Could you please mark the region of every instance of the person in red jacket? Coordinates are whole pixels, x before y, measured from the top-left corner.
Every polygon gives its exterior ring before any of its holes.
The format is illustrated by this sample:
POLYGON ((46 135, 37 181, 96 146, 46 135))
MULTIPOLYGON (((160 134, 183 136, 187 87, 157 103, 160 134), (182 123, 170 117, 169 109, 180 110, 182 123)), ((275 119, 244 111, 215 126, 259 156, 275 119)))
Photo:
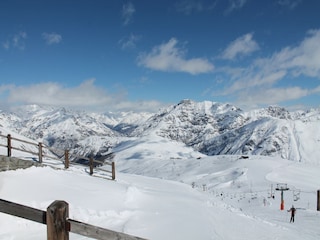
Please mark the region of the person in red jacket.
POLYGON ((287 211, 290 212, 291 212, 291 216, 290 223, 293 222, 294 222, 295 212, 296 214, 296 209, 292 204, 292 207, 287 211))

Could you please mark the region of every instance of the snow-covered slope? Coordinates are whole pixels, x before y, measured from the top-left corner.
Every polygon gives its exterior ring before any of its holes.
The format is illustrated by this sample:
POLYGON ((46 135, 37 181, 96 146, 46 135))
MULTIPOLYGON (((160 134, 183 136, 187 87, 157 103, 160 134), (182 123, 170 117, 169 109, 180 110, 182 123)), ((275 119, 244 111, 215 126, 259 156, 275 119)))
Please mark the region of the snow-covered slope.
MULTIPOLYGON (((94 117, 88 117, 85 113, 77 115, 66 110, 46 109, 29 111, 29 115, 24 113, 8 115, 0 115, 0 130, 4 136, 16 130, 27 135, 32 133, 26 126, 40 133, 41 126, 46 126, 42 131, 48 133, 55 132, 59 137, 63 136, 63 130, 71 132, 81 139, 75 138, 73 144, 86 153, 92 151, 105 153, 111 150, 100 151, 102 146, 111 140, 116 166, 116 181, 109 181, 103 178, 105 173, 96 169, 93 177, 89 176, 86 170, 78 165, 72 166, 67 170, 56 170, 46 167, 12 171, 0 172, 0 195, 3 199, 45 210, 55 200, 66 200, 69 204, 70 218, 103 227, 150 239, 188 240, 235 239, 298 239, 314 240, 320 238, 319 221, 320 214, 316 211, 317 191, 320 185, 319 168, 319 111, 289 113, 279 108, 262 109, 251 112, 244 112, 234 106, 209 102, 197 103, 190 101, 184 101, 179 104, 158 113, 135 129, 134 135, 125 136, 106 126, 107 131, 115 134, 105 137, 103 124, 94 117), (290 190, 284 193, 286 211, 293 203, 297 209, 295 224, 289 224, 289 212, 279 210, 281 193, 275 190, 277 183, 287 184, 290 190), (207 153, 214 154, 218 147, 221 155, 208 157, 207 153), (92 127, 92 136, 89 132, 92 127)), ((46 239, 46 229, 44 225, 39 224, 0 213, 0 239, 46 239)), ((71 239, 85 239, 80 236, 71 234, 71 239)), ((6 148, 0 146, 0 154, 6 154, 6 148)), ((29 139, 17 133, 18 138, 29 139)), ((31 159, 27 156, 20 153, 20 157, 31 159)), ((39 137, 35 140, 45 139, 46 135, 39 137)))
POLYGON ((206 155, 233 154, 275 156, 294 161, 318 163, 320 151, 320 110, 290 112, 283 108, 271 107, 246 112, 232 105, 212 102, 196 102, 189 100, 184 100, 179 103, 161 111, 155 114, 126 112, 102 114, 68 110, 63 108, 58 109, 33 105, 21 107, 13 113, 0 112, 0 125, 33 139, 43 142, 51 147, 58 149, 69 149, 73 153, 79 155, 105 155, 113 151, 116 146, 129 138, 135 139, 144 136, 160 136, 171 141, 180 142, 206 155))
POLYGON ((145 136, 149 134, 155 134, 173 140, 182 142, 200 152, 207 155, 236 154, 276 156, 295 161, 300 161, 317 162, 320 152, 319 147, 320 127, 320 117, 319 110, 315 110, 307 112, 290 113, 282 108, 274 107, 246 112, 228 104, 224 104, 211 102, 202 102, 198 103, 190 100, 185 100, 155 115, 133 132, 136 136, 145 136))
MULTIPOLYGON (((39 143, 22 135, 14 132, 10 129, 5 128, 0 126, 0 145, 1 143, 0 150, 0 155, 8 156, 6 155, 8 154, 7 147, 3 147, 3 146, 7 146, 7 135, 10 134, 12 138, 16 138, 12 140, 11 141, 11 145, 13 148, 11 151, 12 156, 25 159, 30 159, 38 161, 38 157, 37 155, 39 150, 37 144, 39 143), (17 149, 21 149, 25 151, 22 151, 17 149), (20 140, 15 140, 15 139, 19 139, 20 140)), ((55 156, 49 149, 45 148, 42 149, 44 155, 49 156, 54 158, 55 156)))
POLYGON ((134 112, 130 111, 132 112, 109 112, 102 114, 94 114, 96 113, 89 114, 93 117, 99 121, 102 122, 110 128, 122 134, 126 135, 130 135, 133 130, 140 125, 144 123, 147 119, 153 115, 152 113, 144 112, 134 112))
POLYGON ((85 156, 92 154, 103 154, 108 153, 109 149, 112 145, 113 140, 112 139, 121 135, 117 132, 107 127, 104 123, 99 121, 85 112, 68 110, 63 108, 59 109, 47 107, 42 107, 35 105, 28 105, 30 106, 20 107, 16 115, 18 118, 11 122, 12 126, 21 134, 30 138, 44 143, 52 149, 56 149, 58 154, 59 154, 66 149, 70 150, 70 156, 74 155, 85 156))
MULTIPOLYGON (((241 239, 245 240, 262 239, 271 239, 312 240, 319 239, 320 233, 318 225, 320 214, 316 210, 316 190, 320 184, 319 167, 271 157, 253 156, 248 159, 242 159, 237 156, 220 156, 200 158, 187 151, 181 144, 177 144, 176 148, 184 158, 167 159, 156 155, 167 148, 167 153, 173 156, 173 147, 168 149, 165 142, 159 142, 150 149, 151 157, 132 150, 126 149, 127 154, 131 156, 137 154, 141 158, 118 159, 117 163, 118 169, 116 181, 109 181, 102 178, 91 177, 82 169, 74 167, 64 171, 56 170, 46 167, 12 171, 0 172, 0 194, 3 199, 44 210, 55 200, 64 200, 68 202, 70 211, 69 217, 79 221, 153 240, 163 239, 174 240, 210 240, 241 239), (284 193, 285 206, 287 210, 293 203, 297 209, 295 224, 289 223, 290 216, 287 211, 280 211, 280 193, 274 190, 277 183, 287 183, 290 190, 284 193), (145 176, 137 175, 142 172, 145 176), (130 171, 136 174, 131 176, 130 171), (149 175, 156 178, 145 177, 149 175), (274 199, 269 197, 275 195, 274 199)), ((0 213, 0 239, 46 239, 46 226, 0 213)), ((71 234, 71 239, 85 239, 79 235, 71 234)), ((100 176, 97 171, 94 176, 100 176)))

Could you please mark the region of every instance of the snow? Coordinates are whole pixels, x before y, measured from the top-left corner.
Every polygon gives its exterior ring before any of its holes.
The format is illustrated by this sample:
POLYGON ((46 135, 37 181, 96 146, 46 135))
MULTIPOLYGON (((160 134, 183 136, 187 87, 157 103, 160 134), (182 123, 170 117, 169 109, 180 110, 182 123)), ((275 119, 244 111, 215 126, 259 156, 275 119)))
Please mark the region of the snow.
POLYGON ((68 149, 70 155, 94 155, 103 156, 108 154, 125 138, 150 137, 158 135, 174 141, 182 142, 200 152, 209 155, 232 155, 236 154, 273 156, 291 160, 317 164, 320 152, 319 144, 320 128, 320 109, 313 109, 306 111, 290 112, 283 108, 277 107, 270 107, 256 110, 244 111, 232 105, 207 101, 201 102, 195 102, 191 100, 184 100, 179 103, 160 110, 155 114, 129 112, 100 114, 61 108, 56 108, 33 105, 29 106, 22 106, 16 109, 16 113, 0 112, 0 130, 4 127, 27 137, 43 143, 54 149, 68 149))
MULTIPOLYGON (((252 156, 245 158, 236 155, 206 156, 193 150, 182 143, 173 141, 154 135, 149 137, 131 138, 123 142, 115 149, 116 181, 106 180, 103 176, 104 172, 96 170, 93 176, 88 175, 87 170, 77 165, 65 170, 59 170, 48 167, 34 167, 22 170, 0 172, 0 195, 2 199, 44 210, 55 200, 63 200, 69 203, 69 217, 79 221, 153 240, 174 239, 172 240, 251 239, 320 239, 319 223, 320 213, 316 211, 316 193, 320 186, 320 167, 319 162, 306 163, 289 161, 278 157, 252 156), (275 191, 276 183, 286 183, 291 190, 284 192, 285 209, 289 209, 293 203, 297 210, 296 223, 289 223, 290 213, 280 210, 280 192, 275 191), (273 193, 275 198, 270 198, 273 193)), ((0 213, 0 239, 46 239, 46 226, 23 219, 0 213)), ((87 239, 79 235, 72 234, 70 239, 87 239)), ((6 150, 0 147, 1 155, 6 150)))
MULTIPOLYGON (((112 151, 116 165, 116 181, 106 180, 105 172, 96 169, 93 176, 88 175, 88 170, 76 164, 65 170, 61 162, 45 159, 46 167, 34 167, 22 170, 0 172, 0 198, 44 210, 55 200, 63 200, 69 203, 70 218, 87 223, 149 239, 167 239, 180 240, 243 239, 247 240, 256 239, 320 239, 319 219, 320 212, 316 211, 317 191, 320 187, 320 144, 319 111, 289 113, 284 109, 275 107, 244 113, 233 106, 209 102, 196 104, 188 99, 155 115, 150 115, 150 119, 144 124, 149 115, 114 114, 109 117, 105 115, 88 115, 66 111, 33 107, 21 111, 21 115, 25 115, 31 120, 22 120, 13 114, 0 113, 0 133, 4 136, 10 134, 14 137, 38 144, 25 136, 32 136, 33 131, 39 133, 34 139, 44 140, 40 138, 52 135, 55 140, 71 137, 70 144, 80 146, 77 152, 81 155, 92 151, 107 154, 112 151), (123 135, 110 130, 105 125, 117 126, 124 132, 126 126, 120 123, 127 123, 131 132, 130 125, 138 125, 137 134, 123 135), (287 184, 289 191, 284 191, 285 211, 280 211, 280 192, 275 190, 278 183, 287 184), (238 155, 208 156, 197 151, 201 145, 201 139, 205 140, 206 153, 229 153, 238 155), (296 223, 289 223, 290 215, 287 211, 293 205, 297 208, 296 223), (216 123, 222 133, 220 137, 212 124, 216 123), (186 145, 193 139, 193 148, 186 145)), ((0 239, 46 239, 46 226, 23 219, 0 213, 0 239)), ((37 147, 20 142, 14 141, 15 146, 37 153, 37 147)), ((12 149, 12 156, 35 160, 35 156, 12 149)), ((0 155, 6 155, 8 150, 0 145, 0 155)), ((72 234, 70 239, 87 239, 79 235, 72 234)), ((6 145, 6 138, 0 138, 0 144, 6 145)))

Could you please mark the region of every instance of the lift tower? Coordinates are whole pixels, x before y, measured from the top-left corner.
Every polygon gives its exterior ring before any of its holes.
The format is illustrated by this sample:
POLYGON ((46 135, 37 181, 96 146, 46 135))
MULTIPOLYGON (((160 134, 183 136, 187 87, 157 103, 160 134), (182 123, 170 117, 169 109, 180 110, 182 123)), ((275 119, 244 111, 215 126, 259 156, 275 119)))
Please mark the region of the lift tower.
POLYGON ((289 189, 287 186, 287 184, 279 183, 278 182, 276 189, 274 190, 281 191, 281 199, 280 210, 284 210, 284 202, 283 193, 284 191, 288 191, 289 189))

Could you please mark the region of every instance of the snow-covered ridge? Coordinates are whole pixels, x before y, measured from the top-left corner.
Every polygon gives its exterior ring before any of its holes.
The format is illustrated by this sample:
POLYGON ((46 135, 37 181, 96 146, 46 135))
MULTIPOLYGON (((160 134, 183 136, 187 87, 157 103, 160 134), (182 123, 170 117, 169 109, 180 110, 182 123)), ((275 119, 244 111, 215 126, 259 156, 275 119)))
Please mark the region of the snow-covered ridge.
POLYGON ((262 109, 258 109, 246 112, 233 105, 207 101, 201 102, 195 102, 191 100, 182 100, 181 102, 161 110, 157 114, 128 112, 116 113, 89 113, 82 111, 76 111, 63 108, 56 108, 33 105, 20 107, 12 112, 0 112, 0 126, 59 149, 71 149, 75 153, 83 155, 94 154, 103 155, 109 153, 119 144, 129 138, 133 139, 150 136, 160 136, 169 140, 180 142, 193 149, 207 155, 236 154, 278 156, 289 160, 315 163, 319 161, 320 151, 320 109, 314 109, 307 111, 300 111, 290 112, 283 108, 272 106, 262 109))
POLYGON ((233 105, 210 102, 194 102, 190 100, 185 100, 155 115, 136 129, 133 133, 138 136, 154 134, 177 141, 182 142, 200 152, 209 155, 232 154, 247 154, 273 156, 279 156, 283 158, 298 161, 318 162, 320 137, 320 117, 319 110, 312 110, 305 112, 290 112, 283 108, 275 107, 271 107, 245 112, 233 105), (307 154, 306 149, 314 154, 307 154))

